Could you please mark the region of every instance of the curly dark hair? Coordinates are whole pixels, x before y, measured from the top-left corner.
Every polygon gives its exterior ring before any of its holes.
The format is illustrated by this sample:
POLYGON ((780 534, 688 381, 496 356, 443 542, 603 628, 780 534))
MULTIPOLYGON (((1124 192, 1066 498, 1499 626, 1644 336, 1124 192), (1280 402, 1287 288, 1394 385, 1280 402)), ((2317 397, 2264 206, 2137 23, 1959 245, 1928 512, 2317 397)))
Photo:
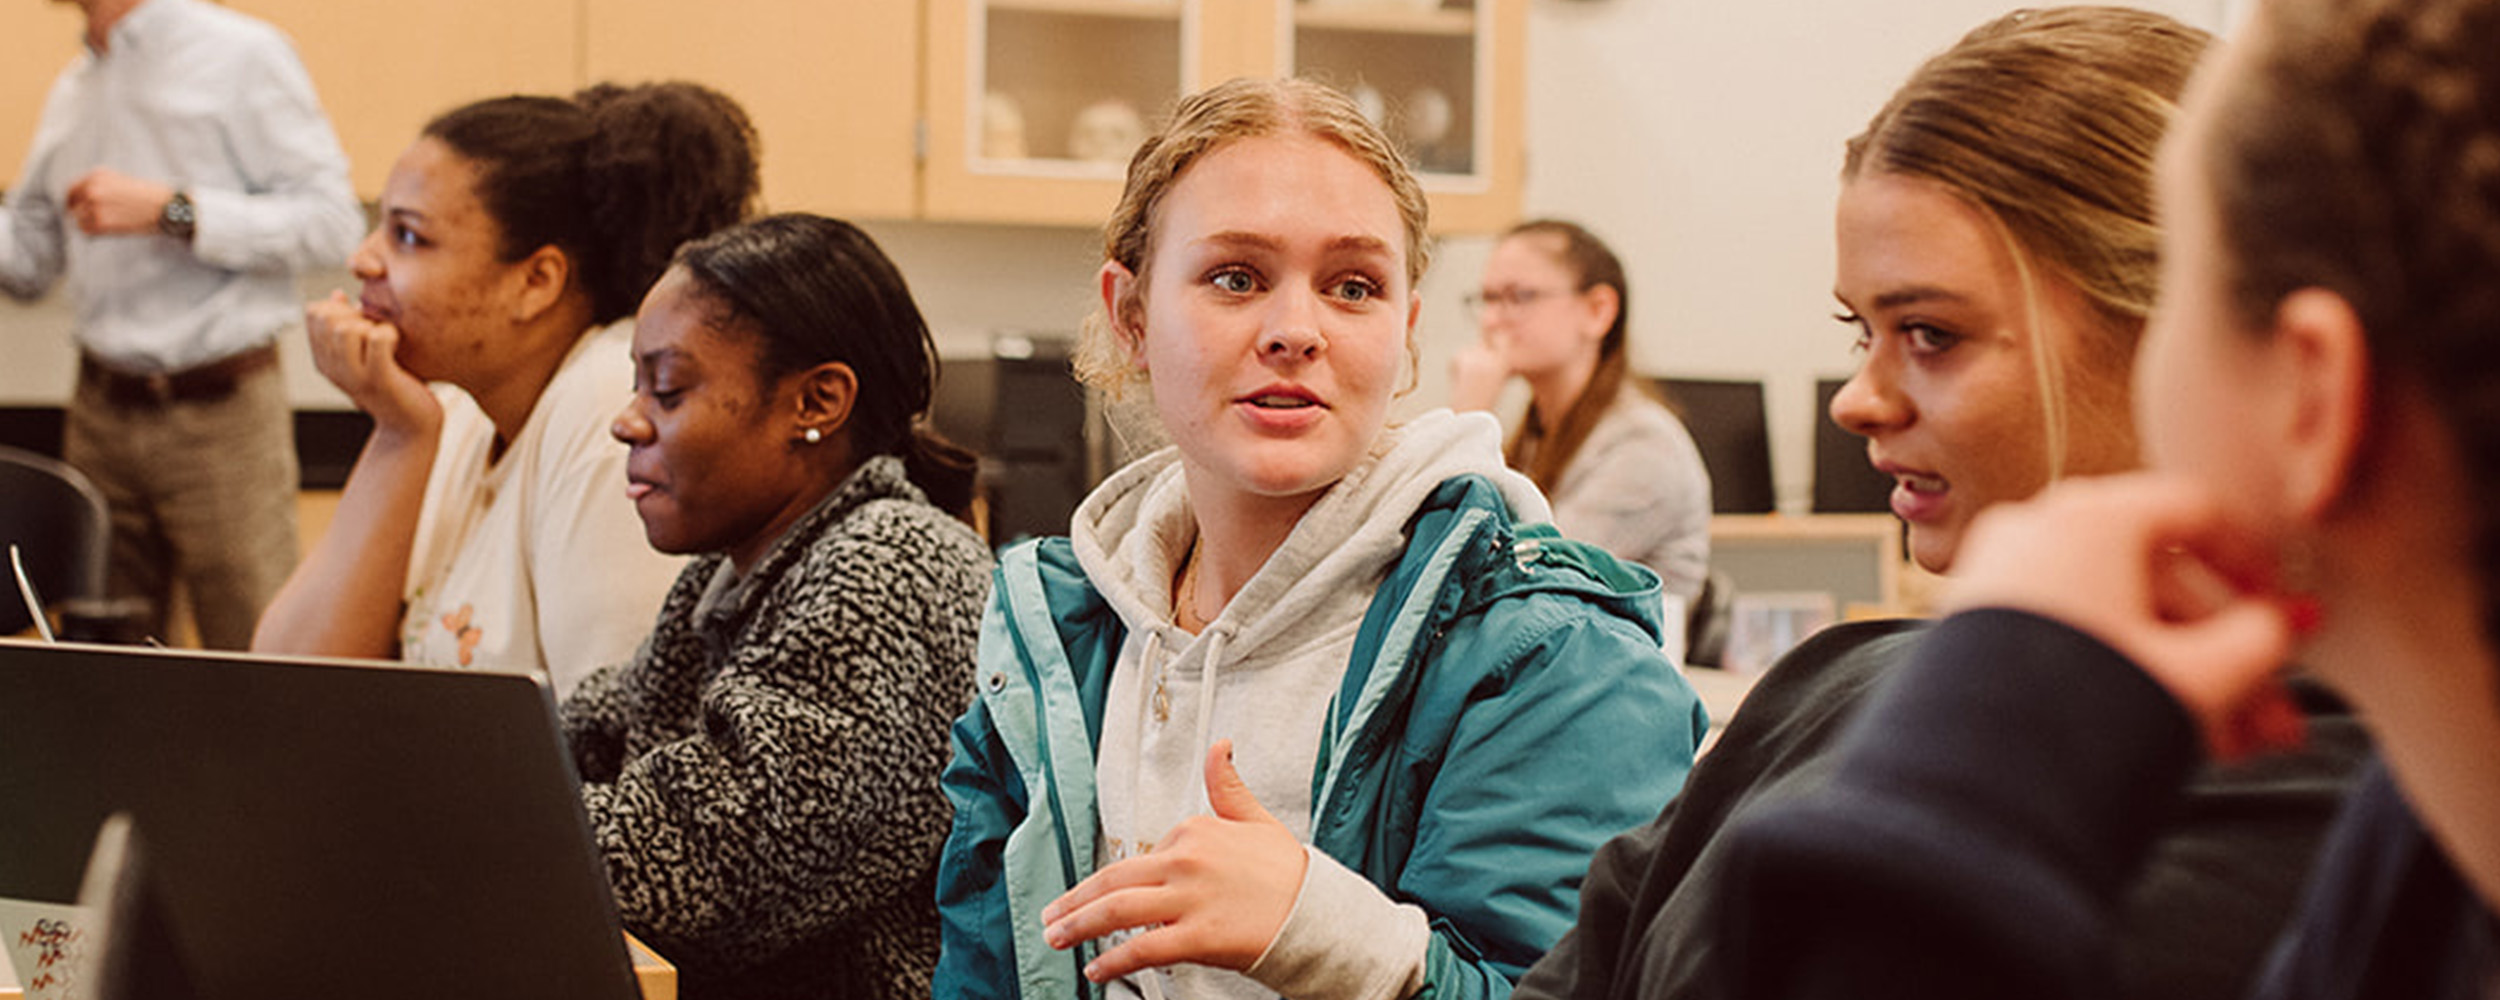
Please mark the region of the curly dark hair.
POLYGON ((722 230, 680 249, 674 263, 693 283, 696 295, 714 307, 713 325, 722 330, 743 331, 761 339, 757 373, 764 384, 832 361, 846 364, 855 372, 858 394, 847 429, 857 455, 900 455, 913 482, 939 507, 962 517, 969 509, 975 486, 975 457, 941 437, 927 421, 940 366, 931 334, 902 274, 871 238, 846 221, 792 212, 768 216, 722 230))
POLYGON ((695 83, 667 82, 627 86, 600 83, 568 98, 514 95, 475 102, 438 116, 422 131, 479 167, 478 198, 502 229, 501 257, 516 262, 541 246, 556 246, 573 260, 575 280, 589 297, 595 322, 608 323, 634 314, 644 294, 662 274, 677 246, 751 215, 760 186, 757 134, 743 110, 731 98, 695 83))
MULTIPOLYGON (((2368 334, 2377 399, 2418 386, 2456 437, 2471 496, 2500 492, 2500 3, 2483 0, 2294 0, 2264 4, 2234 74, 2218 82, 2204 135, 2204 181, 2213 195, 2232 305, 2243 330, 2267 331, 2284 296, 2311 286, 2335 292, 2350 304, 2368 334)), ((2486 582, 2483 614, 2485 635, 2500 639, 2500 539, 2500 507, 2476 505, 2471 547, 2486 582)))

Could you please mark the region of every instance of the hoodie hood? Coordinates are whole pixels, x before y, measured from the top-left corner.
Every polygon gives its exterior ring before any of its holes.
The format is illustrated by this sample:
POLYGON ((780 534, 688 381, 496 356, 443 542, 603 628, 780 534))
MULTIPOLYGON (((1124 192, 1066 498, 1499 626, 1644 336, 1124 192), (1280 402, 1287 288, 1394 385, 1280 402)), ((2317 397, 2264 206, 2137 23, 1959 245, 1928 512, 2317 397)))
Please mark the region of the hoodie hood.
MULTIPOLYGON (((1370 454, 1313 505, 1283 543, 1210 625, 1226 627, 1231 658, 1246 658, 1330 608, 1346 609, 1358 619, 1371 592, 1404 550, 1406 522, 1443 481, 1470 473, 1495 482, 1519 522, 1550 521, 1550 507, 1531 481, 1501 462, 1499 423, 1489 414, 1435 410, 1384 433, 1370 454)), ((1077 509, 1070 528, 1073 548, 1088 577, 1132 631, 1170 627, 1173 576, 1196 536, 1178 449, 1167 447, 1135 462, 1105 481, 1077 509)))

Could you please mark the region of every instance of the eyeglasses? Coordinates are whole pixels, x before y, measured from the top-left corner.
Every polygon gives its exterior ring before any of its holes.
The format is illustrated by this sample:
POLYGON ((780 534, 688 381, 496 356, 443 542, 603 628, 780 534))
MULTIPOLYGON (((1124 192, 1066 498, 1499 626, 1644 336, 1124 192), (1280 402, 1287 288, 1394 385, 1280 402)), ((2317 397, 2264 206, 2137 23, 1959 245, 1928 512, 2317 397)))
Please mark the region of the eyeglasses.
POLYGON ((1522 287, 1470 293, 1463 296, 1463 302, 1480 316, 1498 310, 1523 310, 1546 298, 1568 294, 1570 289, 1522 287))

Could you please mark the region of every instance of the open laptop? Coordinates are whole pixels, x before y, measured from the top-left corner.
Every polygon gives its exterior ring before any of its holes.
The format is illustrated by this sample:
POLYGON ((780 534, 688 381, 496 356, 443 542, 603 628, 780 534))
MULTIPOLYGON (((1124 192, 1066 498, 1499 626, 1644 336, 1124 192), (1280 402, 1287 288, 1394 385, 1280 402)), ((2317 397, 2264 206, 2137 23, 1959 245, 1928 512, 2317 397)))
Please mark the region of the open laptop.
POLYGON ((639 992, 546 687, 534 677, 198 652, 0 640, 0 897, 73 902, 100 826, 111 813, 127 812, 148 850, 147 876, 163 912, 163 936, 199 1000, 284 998, 626 1000, 639 992))

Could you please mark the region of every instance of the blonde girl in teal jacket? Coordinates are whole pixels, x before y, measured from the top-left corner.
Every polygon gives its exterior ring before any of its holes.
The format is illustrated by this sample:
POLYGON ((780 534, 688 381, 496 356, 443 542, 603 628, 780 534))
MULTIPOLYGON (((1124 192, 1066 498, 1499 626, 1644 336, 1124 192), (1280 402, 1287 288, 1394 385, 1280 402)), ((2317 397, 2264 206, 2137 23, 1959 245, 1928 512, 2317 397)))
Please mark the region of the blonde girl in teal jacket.
POLYGON ((1406 375, 1424 253, 1424 199, 1391 145, 1338 93, 1297 81, 1234 81, 1183 101, 1169 127, 1140 150, 1108 234, 1101 321, 1091 326, 1079 373, 1111 389, 1150 386, 1154 416, 1174 444, 1113 476, 1080 507, 1071 534, 1005 553, 983 629, 978 701, 959 723, 944 786, 957 813, 938 876, 944 944, 934 992, 944 997, 1495 997, 1570 924, 1589 854, 1608 836, 1652 816, 1679 787, 1705 723, 1696 699, 1662 653, 1656 576, 1552 535, 1543 498, 1501 463, 1498 426, 1487 416, 1433 413, 1391 428, 1387 408, 1406 375))

